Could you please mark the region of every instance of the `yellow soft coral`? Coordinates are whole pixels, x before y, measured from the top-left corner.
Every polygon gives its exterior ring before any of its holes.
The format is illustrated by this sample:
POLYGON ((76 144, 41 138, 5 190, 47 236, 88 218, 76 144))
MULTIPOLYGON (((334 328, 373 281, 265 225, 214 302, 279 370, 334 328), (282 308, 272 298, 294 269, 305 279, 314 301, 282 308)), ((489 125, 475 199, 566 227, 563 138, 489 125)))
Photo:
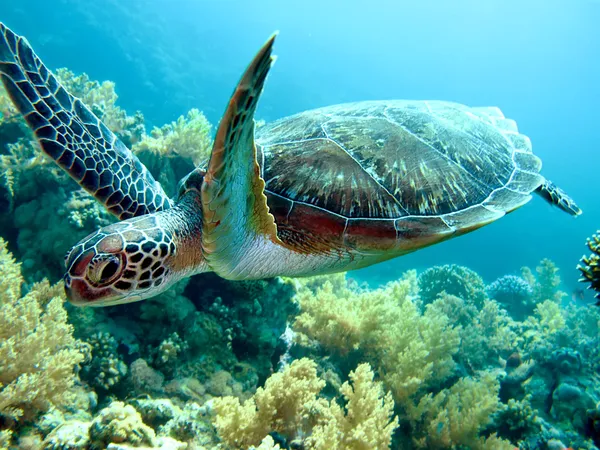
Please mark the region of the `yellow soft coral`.
POLYGON ((334 293, 332 285, 327 283, 314 294, 309 291, 300 292, 296 298, 301 311, 293 326, 299 334, 298 342, 306 342, 307 338, 318 341, 321 345, 344 356, 351 351, 360 351, 367 360, 378 367, 384 381, 393 392, 396 401, 402 402, 430 383, 444 380, 450 373, 454 365, 452 355, 457 351, 460 341, 457 330, 450 327, 448 317, 437 309, 427 308, 425 313, 421 313, 412 298, 415 292, 414 273, 410 272, 402 281, 393 282, 381 289, 359 293, 348 291, 338 294, 334 293))
POLYGON ((277 448, 272 440, 265 437, 270 433, 276 432, 290 440, 298 439, 303 441, 303 447, 309 450, 382 450, 389 447, 392 434, 397 425, 397 418, 392 419, 394 404, 390 394, 384 395, 380 383, 373 383, 373 372, 368 364, 363 364, 350 374, 351 383, 347 382, 342 385, 341 391, 346 401, 345 411, 335 401, 329 402, 317 396, 326 383, 317 377, 316 364, 311 360, 304 358, 294 362, 281 373, 272 375, 267 381, 264 388, 259 388, 254 396, 242 404, 236 397, 225 397, 216 399, 214 404, 215 416, 214 422, 221 439, 234 448, 247 448, 254 445, 261 449, 277 448))
POLYGON ((67 323, 67 314, 62 305, 64 298, 63 290, 57 286, 52 287, 46 282, 36 284, 25 296, 21 298, 21 286, 23 282, 19 265, 8 251, 6 242, 0 238, 0 320, 0 414, 17 420, 31 418, 40 412, 69 403, 72 397, 71 389, 76 379, 73 371, 83 359, 72 333, 72 326, 67 323))
POLYGON ((502 309, 496 301, 487 299, 478 307, 455 296, 443 293, 429 306, 448 316, 453 326, 460 326, 459 332, 461 341, 459 351, 456 356, 457 360, 462 362, 464 366, 473 371, 482 369, 491 364, 497 364, 499 356, 506 356, 515 350, 520 342, 520 338, 516 331, 518 326, 513 319, 502 309))
POLYGON ((288 437, 293 437, 302 432, 303 422, 308 415, 310 406, 315 400, 317 395, 326 384, 317 377, 315 363, 308 359, 302 359, 294 362, 282 372, 272 375, 266 382, 264 388, 259 388, 252 398, 241 404, 238 398, 230 396, 216 399, 214 405, 217 416, 215 421, 215 425, 221 438, 231 445, 238 447, 245 447, 258 444, 268 434, 272 431, 276 431, 288 437))
POLYGON ((564 312, 558 304, 552 300, 546 300, 536 306, 534 315, 529 317, 524 323, 524 329, 523 338, 525 342, 525 347, 529 349, 533 348, 537 345, 547 342, 557 333, 564 329, 566 322, 564 312))
POLYGON ((324 413, 318 425, 314 427, 312 434, 306 441, 306 448, 316 450, 373 450, 389 448, 392 434, 398 425, 397 417, 391 420, 393 416, 394 402, 390 392, 384 395, 381 383, 373 383, 374 375, 369 364, 361 364, 348 376, 353 383, 346 382, 342 385, 340 390, 345 400, 345 411, 335 402, 331 402, 328 408, 330 413, 324 413))
POLYGON ((549 259, 543 259, 536 268, 535 274, 527 267, 521 268, 521 275, 533 289, 533 298, 535 303, 540 303, 544 301, 549 300, 559 303, 567 294, 559 290, 561 283, 561 279, 558 274, 559 270, 557 266, 549 259))
POLYGON ((135 153, 147 151, 154 153, 162 157, 169 156, 180 156, 184 158, 189 158, 196 167, 208 161, 212 145, 210 134, 211 126, 203 113, 196 109, 191 109, 186 116, 180 116, 176 121, 159 128, 155 127, 150 134, 143 137, 142 141, 137 144, 132 148, 135 153))
POLYGON ((479 436, 479 432, 490 422, 490 416, 499 408, 499 401, 498 397, 499 385, 495 377, 490 374, 486 374, 480 379, 463 378, 448 389, 443 390, 435 395, 429 394, 424 397, 414 406, 407 409, 414 428, 420 431, 414 438, 417 448, 438 449, 449 449, 464 446, 474 450, 514 448, 510 443, 492 436, 487 439, 479 436))
POLYGON ((308 291, 314 293, 319 289, 324 287, 328 281, 331 285, 331 291, 337 295, 339 295, 348 291, 348 285, 346 277, 346 273, 342 272, 342 273, 329 274, 297 278, 291 278, 283 277, 284 282, 292 284, 298 293, 305 293, 308 291))

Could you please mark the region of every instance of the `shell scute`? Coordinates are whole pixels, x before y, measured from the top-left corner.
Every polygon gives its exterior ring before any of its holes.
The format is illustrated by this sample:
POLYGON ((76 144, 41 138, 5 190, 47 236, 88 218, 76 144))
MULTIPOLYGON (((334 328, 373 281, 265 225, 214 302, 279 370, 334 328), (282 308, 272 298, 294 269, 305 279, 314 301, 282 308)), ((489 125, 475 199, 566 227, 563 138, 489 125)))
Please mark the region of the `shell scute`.
POLYGON ((484 225, 527 202, 531 193, 545 181, 539 173, 541 161, 531 153, 530 139, 518 133, 516 124, 495 107, 473 108, 451 102, 429 101, 386 101, 337 105, 303 113, 258 129, 257 139, 267 191, 294 202, 287 220, 298 220, 298 225, 311 227, 310 234, 338 228, 325 239, 332 242, 342 224, 307 225, 311 218, 329 214, 347 222, 342 234, 345 245, 356 248, 393 247, 401 251, 408 251, 484 225), (397 243, 393 245, 394 233, 385 219, 393 219, 397 243))
POLYGON ((395 221, 392 219, 381 220, 361 219, 349 219, 344 234, 344 243, 352 248, 364 251, 366 249, 377 251, 383 251, 392 250, 397 247, 397 231, 395 227, 395 221))
POLYGON ((528 153, 532 153, 532 147, 531 140, 526 136, 521 134, 513 133, 506 133, 506 137, 515 149, 528 153))
POLYGON ((293 116, 293 121, 290 118, 282 119, 258 128, 257 135, 260 136, 260 142, 262 146, 267 146, 272 144, 292 141, 297 142, 314 139, 325 138, 325 133, 321 125, 326 120, 326 116, 321 113, 314 113, 306 112, 293 116))
POLYGON ((460 229, 460 233, 463 234, 469 232, 494 221, 505 215, 505 211, 489 208, 479 204, 444 216, 444 221, 449 225, 458 229, 460 229))
POLYGON ((506 189, 501 189, 494 191, 482 205, 489 209, 497 211, 504 211, 507 213, 525 204, 531 199, 531 195, 526 194, 506 189))
MULTIPOLYGON (((375 179, 366 172, 359 162, 349 158, 348 153, 335 142, 328 139, 315 139, 307 141, 276 143, 267 148, 271 158, 270 164, 264 167, 263 177, 266 182, 266 189, 290 199, 323 208, 346 217, 360 217, 366 215, 370 217, 397 217, 406 214, 401 207, 375 179)), ((263 153, 267 151, 263 146, 263 153)))
POLYGON ((513 155, 513 160, 517 168, 523 171, 533 172, 537 174, 540 172, 542 165, 541 159, 534 154, 522 151, 516 151, 513 155))
POLYGON ((274 217, 277 225, 277 234, 280 239, 301 252, 315 254, 331 253, 334 249, 343 248, 343 237, 346 224, 346 219, 340 216, 332 214, 327 211, 302 203, 293 202, 271 193, 267 193, 267 202, 271 213, 274 217))
POLYGON ((427 245, 430 245, 453 236, 456 230, 450 226, 440 217, 433 216, 429 217, 419 216, 414 216, 397 219, 394 224, 398 234, 398 244, 399 250, 408 252, 427 245))
POLYGON ((520 170, 516 170, 513 175, 510 181, 506 184, 506 188, 510 190, 516 191, 520 193, 526 194, 530 194, 532 191, 531 186, 540 186, 544 182, 544 178, 540 174, 536 173, 528 172, 520 170))

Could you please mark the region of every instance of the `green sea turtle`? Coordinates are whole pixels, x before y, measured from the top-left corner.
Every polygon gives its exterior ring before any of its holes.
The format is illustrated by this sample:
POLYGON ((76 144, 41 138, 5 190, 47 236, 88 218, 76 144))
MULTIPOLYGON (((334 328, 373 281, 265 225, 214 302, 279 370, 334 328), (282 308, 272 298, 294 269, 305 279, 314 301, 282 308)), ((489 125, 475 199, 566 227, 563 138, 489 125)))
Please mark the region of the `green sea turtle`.
POLYGON ((371 101, 324 107, 285 118, 255 130, 254 112, 272 61, 273 37, 260 49, 237 85, 218 128, 207 169, 196 169, 181 182, 178 198, 171 200, 140 161, 83 103, 65 90, 37 57, 26 40, 2 25, 0 29, 0 75, 10 96, 35 133, 44 152, 119 219, 119 223, 98 230, 77 244, 66 256, 65 287, 71 302, 83 305, 109 305, 151 298, 182 278, 210 270, 227 279, 257 279, 281 275, 302 276, 362 268, 471 231, 501 217, 528 202, 533 192, 574 216, 582 212, 568 196, 540 174, 541 162, 532 152, 529 139, 518 132, 515 122, 505 118, 497 107, 473 108, 450 102, 430 101, 371 101))

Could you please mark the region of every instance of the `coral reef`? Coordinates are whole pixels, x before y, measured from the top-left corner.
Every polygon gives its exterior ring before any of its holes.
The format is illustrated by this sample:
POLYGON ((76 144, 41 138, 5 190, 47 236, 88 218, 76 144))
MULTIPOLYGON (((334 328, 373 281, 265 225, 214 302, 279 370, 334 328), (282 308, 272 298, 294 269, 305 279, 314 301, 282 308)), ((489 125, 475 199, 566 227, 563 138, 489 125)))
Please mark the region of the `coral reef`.
POLYGON ((5 419, 3 423, 10 426, 11 422, 20 422, 33 419, 40 413, 47 411, 53 407, 66 407, 74 402, 75 396, 73 389, 77 379, 75 371, 84 358, 73 336, 72 326, 67 323, 67 314, 62 305, 64 298, 62 286, 52 286, 46 281, 33 285, 29 291, 22 296, 22 285, 24 281, 18 264, 7 250, 6 242, 0 239, 0 324, 0 415, 5 419))
POLYGON ((522 320, 532 313, 535 307, 533 299, 533 289, 531 285, 521 277, 510 275, 506 275, 499 278, 487 287, 487 293, 490 298, 500 303, 511 315, 514 319, 522 320))
POLYGON ((460 342, 458 331, 452 328, 447 317, 434 308, 427 308, 422 314, 411 298, 414 294, 413 272, 408 276, 381 289, 362 293, 348 292, 342 296, 335 295, 329 281, 314 294, 310 291, 300 292, 296 298, 301 312, 296 318, 292 328, 298 333, 297 340, 308 345, 310 340, 315 341, 326 350, 335 352, 349 364, 353 361, 363 359, 372 363, 393 393, 396 401, 402 403, 425 386, 442 381, 450 375, 454 366, 452 355, 457 352, 460 342))
POLYGON ((117 350, 118 344, 115 338, 106 332, 100 332, 91 336, 87 341, 90 347, 90 353, 87 363, 83 365, 80 375, 83 380, 87 381, 90 386, 105 392, 116 386, 123 378, 127 373, 127 366, 120 357, 117 350))
POLYGON ((468 302, 470 302, 477 306, 482 304, 487 297, 484 283, 481 277, 469 268, 453 264, 453 265, 436 266, 426 270, 419 276, 418 281, 419 291, 421 300, 426 304, 433 302, 442 292, 459 297, 468 302))
POLYGON ((272 375, 267 381, 264 388, 259 388, 252 398, 241 404, 236 397, 226 397, 215 400, 215 425, 221 438, 233 448, 245 448, 251 445, 268 446, 274 444, 269 440, 263 440, 273 433, 302 448, 318 450, 334 449, 385 449, 389 447, 392 434, 397 425, 397 418, 392 418, 394 403, 389 393, 384 395, 381 385, 373 382, 373 373, 367 364, 361 365, 349 375, 351 382, 344 383, 340 390, 345 400, 345 408, 340 407, 336 402, 317 397, 326 383, 317 377, 316 364, 308 359, 301 359, 294 362, 280 373, 272 375))
MULTIPOLYGON (((65 304, 61 287, 38 281, 46 276, 53 281, 62 275, 62 255, 78 239, 113 220, 98 204, 44 157, 4 91, 0 91, 0 227, 7 241, 0 240, 0 448, 49 449, 153 448, 224 449, 440 449, 541 450, 573 448, 597 450, 600 442, 600 310, 563 302, 557 266, 545 259, 534 271, 523 267, 520 277, 508 274, 487 286, 474 270, 455 265, 433 267, 422 272, 409 271, 400 279, 375 289, 342 273, 310 278, 231 282, 207 273, 182 282, 151 301, 101 309, 79 309, 65 304)), ((115 85, 59 69, 60 81, 76 94, 131 147, 171 195, 176 195, 178 180, 207 160, 211 143, 210 124, 197 109, 146 135, 141 113, 130 116, 118 106, 115 85)), ((599 237, 588 239, 589 254, 579 265, 584 280, 598 291, 599 237)))
POLYGON ((527 267, 521 268, 521 277, 531 286, 533 293, 533 303, 537 304, 548 300, 559 303, 566 294, 559 289, 561 282, 560 278, 558 274, 559 270, 555 264, 550 259, 543 259, 536 268, 535 274, 527 267))
POLYGON ((116 105, 118 98, 115 89, 115 84, 111 81, 98 82, 90 79, 86 73, 77 75, 65 68, 60 68, 55 73, 58 80, 69 92, 91 108, 92 112, 129 147, 142 140, 145 133, 144 118, 139 111, 133 116, 128 116, 125 111, 116 105))
POLYGON ((175 121, 160 128, 155 127, 149 135, 145 135, 141 141, 132 148, 136 152, 148 151, 163 157, 180 157, 186 159, 190 159, 195 166, 201 166, 206 164, 210 155, 212 143, 210 136, 211 130, 211 125, 203 114, 198 109, 193 109, 188 112, 186 116, 181 116, 175 121))
POLYGON ((499 436, 510 440, 514 442, 523 441, 541 434, 542 430, 542 426, 538 418, 537 411, 532 408, 528 396, 521 400, 509 399, 507 403, 501 405, 492 417, 493 426, 489 428, 495 430, 499 436))
POLYGON ((100 411, 97 416, 90 425, 89 435, 93 445, 98 448, 104 448, 110 443, 114 443, 119 444, 128 443, 134 446, 154 446, 156 436, 154 431, 143 423, 141 416, 132 406, 119 402, 113 402, 106 408, 100 411))
POLYGON ((500 439, 493 435, 487 438, 480 437, 479 434, 489 422, 493 413, 497 411, 499 407, 498 393, 499 389, 499 384, 493 375, 487 374, 480 379, 463 378, 450 387, 434 395, 430 394, 423 397, 414 407, 409 409, 409 415, 414 428, 421 430, 413 435, 416 447, 432 449, 439 448, 456 448, 461 445, 475 450, 480 449, 508 450, 513 448, 510 442, 500 439))
POLYGON ((496 366, 500 358, 506 358, 517 349, 519 342, 516 323, 500 306, 497 302, 486 299, 480 309, 458 297, 443 293, 432 303, 430 307, 449 318, 451 324, 459 327, 460 346, 455 358, 467 372, 474 373, 478 370, 496 366))
POLYGON ((598 299, 598 304, 600 305, 600 231, 599 231, 587 240, 587 246, 591 254, 582 258, 578 267, 582 275, 581 281, 590 283, 589 288, 594 290, 597 292, 596 297, 598 299))
POLYGON ((133 146, 132 150, 156 177, 169 195, 173 197, 177 195, 177 187, 180 180, 188 174, 196 167, 201 167, 207 164, 212 146, 211 125, 203 114, 198 109, 191 109, 186 116, 181 116, 175 121, 160 128, 155 127, 149 135, 144 135, 140 142, 133 146))

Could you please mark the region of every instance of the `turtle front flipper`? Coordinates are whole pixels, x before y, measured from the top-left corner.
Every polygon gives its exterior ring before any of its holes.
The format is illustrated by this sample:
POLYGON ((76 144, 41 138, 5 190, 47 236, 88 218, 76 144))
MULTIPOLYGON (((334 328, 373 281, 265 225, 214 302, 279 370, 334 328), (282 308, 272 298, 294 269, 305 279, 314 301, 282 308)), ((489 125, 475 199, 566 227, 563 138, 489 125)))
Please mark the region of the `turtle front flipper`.
POLYGON ((125 219, 166 209, 171 206, 171 202, 160 185, 132 152, 78 99, 65 90, 34 52, 25 38, 17 35, 0 22, 0 77, 9 95, 29 126, 34 132, 43 150, 81 186, 103 204, 109 212, 121 219, 125 219))
POLYGON ((203 223, 202 240, 205 257, 212 270, 227 279, 246 278, 248 259, 252 259, 252 252, 264 245, 276 244, 283 245, 278 238, 276 225, 267 205, 267 199, 264 193, 265 182, 260 175, 260 168, 256 158, 257 154, 254 139, 254 113, 268 72, 274 59, 271 54, 275 36, 272 36, 257 54, 238 84, 230 100, 216 135, 209 164, 202 187, 203 223))
POLYGON ((556 206, 560 209, 574 216, 581 215, 582 211, 577 205, 574 200, 570 197, 561 189, 549 180, 546 180, 535 192, 551 204, 556 206))

